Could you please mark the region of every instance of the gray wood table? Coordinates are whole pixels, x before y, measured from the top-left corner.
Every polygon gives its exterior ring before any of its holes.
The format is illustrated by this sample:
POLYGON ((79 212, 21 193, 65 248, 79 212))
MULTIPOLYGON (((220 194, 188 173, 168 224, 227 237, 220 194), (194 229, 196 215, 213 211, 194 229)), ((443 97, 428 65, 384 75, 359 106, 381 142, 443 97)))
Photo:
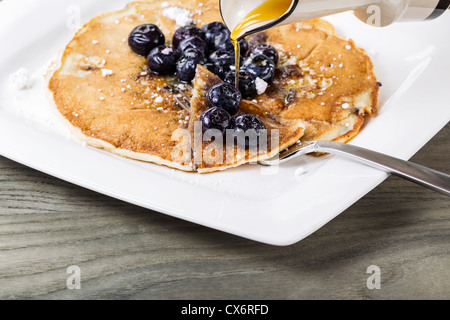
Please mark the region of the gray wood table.
MULTIPOLYGON (((183 221, 122 202, 64 182, 0 157, 0 299, 253 299, 450 299, 450 199, 444 196, 395 177, 389 178, 366 196, 318 231, 299 243, 286 247, 278 247, 261 244, 183 221), (80 289, 69 289, 67 283, 70 276, 69 285, 80 284, 80 289), (79 269, 67 269, 75 264, 79 269)), ((450 172, 450 125, 446 125, 412 160, 418 163, 446 172, 450 172)))

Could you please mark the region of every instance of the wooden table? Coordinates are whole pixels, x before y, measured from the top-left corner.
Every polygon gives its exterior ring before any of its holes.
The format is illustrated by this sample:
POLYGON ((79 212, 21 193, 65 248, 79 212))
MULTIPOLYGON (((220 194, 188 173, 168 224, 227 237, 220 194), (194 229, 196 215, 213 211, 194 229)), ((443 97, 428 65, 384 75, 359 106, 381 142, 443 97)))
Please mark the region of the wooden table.
MULTIPOLYGON (((183 221, 125 203, 67 183, 20 165, 4 158, 0 158, 0 299, 40 298, 44 299, 307 299, 450 299, 450 202, 449 198, 398 178, 391 177, 331 222, 301 242, 287 247, 278 247, 261 244, 183 221), (68 266, 77 265, 81 273, 81 290, 67 289, 68 266), (380 289, 368 289, 368 266, 379 266, 380 289)), ((411 160, 445 172, 450 172, 450 125, 448 125, 411 160)))

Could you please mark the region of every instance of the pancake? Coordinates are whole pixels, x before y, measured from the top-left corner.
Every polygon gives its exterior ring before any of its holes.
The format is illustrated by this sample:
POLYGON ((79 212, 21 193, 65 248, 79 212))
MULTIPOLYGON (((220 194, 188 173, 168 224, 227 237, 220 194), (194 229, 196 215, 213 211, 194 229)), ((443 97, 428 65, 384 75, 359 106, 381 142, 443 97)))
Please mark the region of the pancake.
POLYGON ((274 86, 270 86, 264 94, 256 98, 257 102, 265 107, 272 113, 288 119, 301 119, 305 124, 305 134, 301 142, 320 140, 329 140, 343 142, 347 142, 357 135, 365 122, 366 117, 374 115, 377 110, 377 101, 379 86, 373 68, 373 64, 363 49, 358 48, 352 40, 335 35, 333 26, 322 20, 317 19, 309 21, 293 24, 268 30, 261 34, 254 35, 258 40, 275 46, 280 54, 280 60, 274 86))
POLYGON ((229 147, 221 141, 204 141, 205 137, 202 138, 200 117, 202 113, 210 107, 207 100, 206 95, 209 89, 213 86, 223 81, 202 66, 198 66, 196 76, 194 82, 193 94, 190 102, 191 108, 191 113, 189 127, 191 133, 192 141, 199 141, 198 146, 193 148, 194 154, 194 161, 196 170, 200 173, 205 173, 224 170, 230 168, 239 166, 246 163, 253 163, 274 157, 281 151, 297 142, 304 135, 304 126, 301 120, 290 119, 286 119, 270 113, 261 106, 251 101, 243 100, 237 115, 248 114, 252 114, 258 117, 264 124, 267 130, 267 144, 260 142, 263 146, 256 150, 245 148, 241 148, 233 143, 229 147), (195 122, 200 126, 196 134, 195 129, 195 122))
POLYGON ((162 1, 133 1, 123 10, 99 15, 82 27, 65 49, 60 59, 49 69, 48 88, 56 109, 78 137, 89 145, 129 158, 159 164, 186 171, 210 172, 238 166, 247 162, 268 157, 296 142, 302 137, 302 142, 320 139, 347 142, 361 130, 366 118, 376 112, 378 88, 371 61, 362 49, 357 48, 352 40, 336 36, 332 25, 320 19, 275 28, 248 38, 249 44, 270 43, 278 49, 280 56, 275 82, 265 93, 250 101, 243 101, 241 112, 257 114, 266 125, 280 130, 280 147, 269 146, 267 152, 260 155, 246 154, 244 158, 230 160, 226 165, 195 163, 189 148, 185 146, 182 134, 173 134, 185 131, 192 135, 192 124, 199 116, 199 112, 204 109, 205 86, 219 79, 199 66, 195 84, 195 90, 190 113, 177 104, 173 90, 164 89, 178 85, 176 77, 161 77, 148 71, 145 58, 133 53, 127 43, 128 34, 137 26, 146 23, 153 23, 159 26, 169 44, 174 32, 179 26, 175 18, 165 12, 169 8, 175 7, 189 10, 189 15, 183 18, 191 19, 200 27, 212 21, 221 21, 218 1, 212 0, 162 1))
MULTIPOLYGON (((172 155, 180 140, 172 141, 172 134, 178 129, 187 129, 188 125, 189 113, 178 106, 173 93, 163 90, 164 86, 172 85, 176 78, 157 76, 147 71, 146 59, 131 51, 126 40, 131 30, 138 25, 146 23, 156 23, 169 40, 178 27, 175 21, 164 16, 160 1, 131 2, 124 10, 103 14, 94 18, 81 28, 65 49, 61 60, 53 69, 48 85, 53 100, 58 111, 74 130, 75 134, 89 145, 107 150, 116 154, 138 160, 155 163, 186 171, 193 171, 191 163, 176 159, 172 155)), ((216 1, 201 1, 206 5, 201 11, 197 10, 197 1, 191 1, 183 4, 182 8, 187 8, 193 13, 192 19, 209 21, 221 19, 216 1)), ((171 5, 177 5, 179 1, 166 1, 171 5)))

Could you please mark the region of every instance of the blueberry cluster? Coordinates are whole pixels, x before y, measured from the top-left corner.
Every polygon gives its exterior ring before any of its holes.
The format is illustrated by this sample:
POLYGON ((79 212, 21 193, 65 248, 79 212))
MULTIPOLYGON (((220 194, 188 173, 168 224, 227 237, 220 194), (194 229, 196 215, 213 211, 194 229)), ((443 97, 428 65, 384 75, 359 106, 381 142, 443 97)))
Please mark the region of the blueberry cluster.
MULTIPOLYGON (((165 45, 165 36, 157 26, 152 24, 146 24, 136 27, 129 36, 128 43, 132 50, 137 54, 148 57, 148 67, 154 73, 162 75, 171 75, 176 74, 181 82, 190 82, 194 79, 197 64, 201 64, 229 84, 235 85, 235 54, 233 45, 230 39, 230 31, 222 22, 213 22, 204 26, 200 29, 194 25, 188 25, 180 28, 173 34, 172 46, 165 45)), ((275 48, 266 44, 261 44, 249 49, 248 43, 244 38, 239 41, 242 59, 239 74, 239 89, 244 99, 252 99, 257 95, 256 78, 262 79, 269 85, 273 83, 276 65, 278 61, 278 54, 275 48)))
POLYGON ((200 118, 203 132, 212 129, 219 130, 224 137, 228 128, 233 130, 233 137, 240 147, 254 148, 259 144, 262 131, 266 129, 265 125, 255 116, 250 114, 246 114, 235 116, 238 112, 242 99, 242 93, 232 85, 226 82, 222 82, 211 87, 207 94, 207 98, 210 108, 203 112, 200 118))
POLYGON ((276 64, 278 63, 278 53, 274 47, 264 44, 257 45, 250 49, 247 41, 243 39, 239 41, 242 60, 239 72, 239 89, 235 89, 235 56, 234 47, 230 39, 230 31, 222 22, 213 22, 200 28, 193 25, 184 26, 175 31, 172 41, 172 46, 165 45, 165 36, 157 26, 152 24, 145 24, 137 27, 130 33, 128 41, 130 47, 135 53, 147 57, 149 70, 160 75, 172 75, 176 74, 180 81, 187 83, 194 79, 197 65, 202 65, 222 79, 224 83, 217 84, 209 90, 207 96, 210 108, 203 113, 200 118, 204 132, 209 129, 217 129, 225 135, 226 129, 234 129, 236 141, 245 141, 245 147, 252 147, 259 142, 259 138, 262 130, 266 129, 263 123, 255 116, 247 114, 234 117, 238 112, 242 99, 251 99, 257 95, 256 79, 260 78, 270 85, 274 80, 276 64), (245 135, 250 130, 256 134, 256 139, 249 139, 248 135, 243 139, 236 138, 241 134, 245 135))

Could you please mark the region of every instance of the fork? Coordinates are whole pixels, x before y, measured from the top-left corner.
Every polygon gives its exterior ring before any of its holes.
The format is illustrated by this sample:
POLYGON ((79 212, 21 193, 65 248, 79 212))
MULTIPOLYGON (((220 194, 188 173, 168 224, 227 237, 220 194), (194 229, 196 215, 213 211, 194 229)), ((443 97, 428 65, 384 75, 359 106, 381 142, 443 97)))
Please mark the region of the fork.
MULTIPOLYGON (((450 197, 450 175, 407 161, 402 160, 391 156, 353 145, 343 143, 328 141, 312 141, 305 144, 297 144, 281 152, 273 158, 259 161, 258 164, 266 166, 272 166, 281 164, 303 155, 314 153, 329 153, 337 155, 345 156, 351 159, 387 173, 392 174, 433 190, 450 197)), ((190 96, 175 86, 163 88, 173 93, 176 93, 175 98, 178 105, 189 112, 190 110, 190 96)), ((192 87, 185 85, 189 92, 192 92, 192 87)))
POLYGON ((190 113, 190 101, 193 89, 189 84, 181 84, 181 83, 177 85, 168 85, 162 88, 164 90, 173 94, 174 94, 174 98, 178 106, 190 113), (179 87, 182 86, 181 88, 179 87))
POLYGON ((351 159, 387 173, 392 174, 433 190, 448 196, 450 196, 450 175, 426 167, 421 165, 406 161, 384 154, 350 144, 328 141, 314 141, 303 145, 296 145, 279 153, 278 155, 270 159, 259 161, 259 164, 267 166, 279 165, 286 162, 303 155, 319 152, 328 153, 345 156, 351 159))

